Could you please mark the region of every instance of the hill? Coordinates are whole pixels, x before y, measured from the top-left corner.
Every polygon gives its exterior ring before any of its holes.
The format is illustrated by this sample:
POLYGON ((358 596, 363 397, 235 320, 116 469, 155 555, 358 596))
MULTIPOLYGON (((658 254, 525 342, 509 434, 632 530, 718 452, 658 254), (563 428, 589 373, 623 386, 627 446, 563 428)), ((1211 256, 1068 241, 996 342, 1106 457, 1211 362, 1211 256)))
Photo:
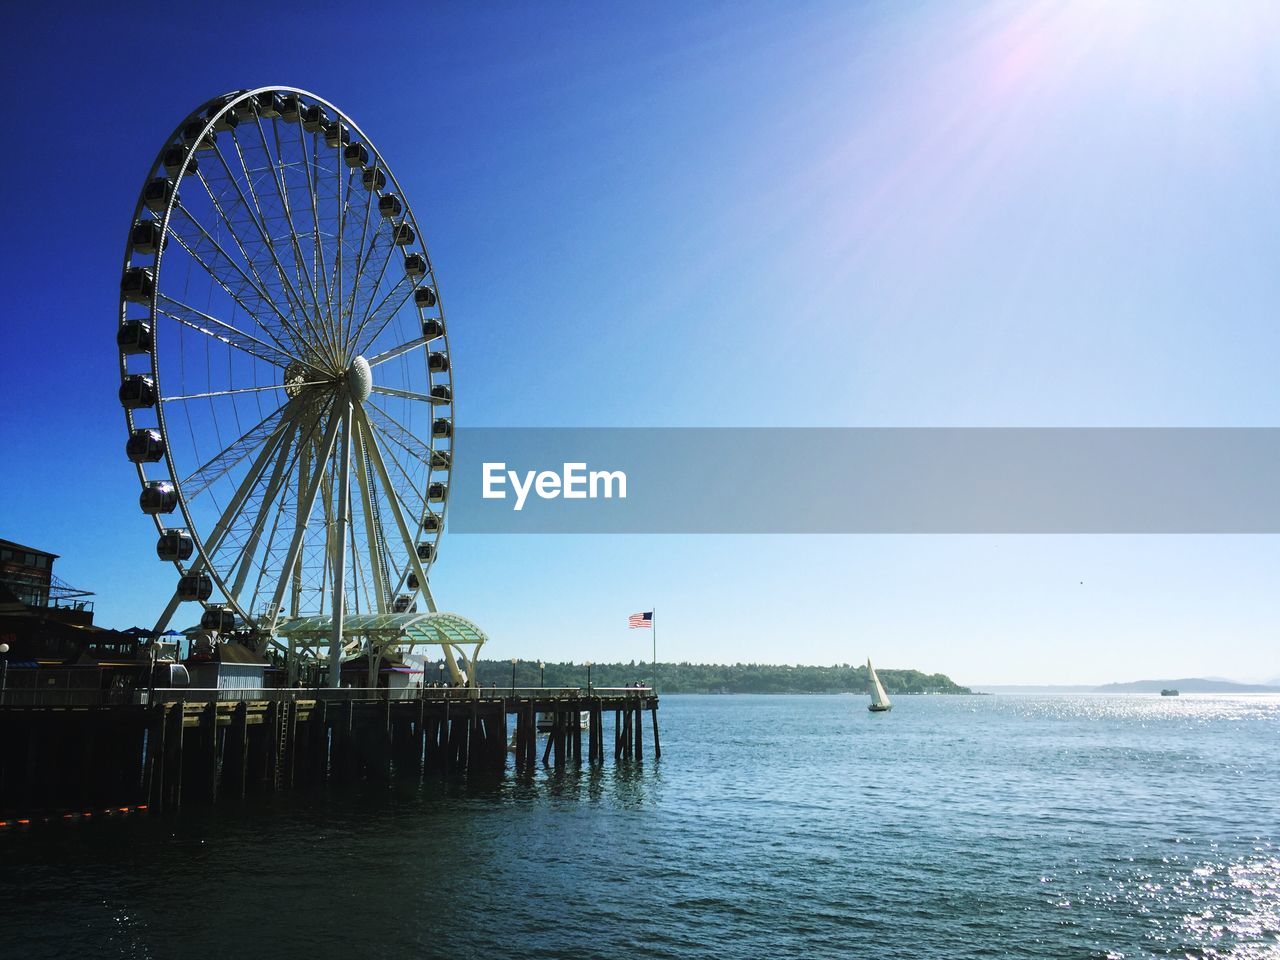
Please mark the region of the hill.
POLYGON ((1157 693, 1166 688, 1176 689, 1181 693, 1280 693, 1280 686, 1257 684, 1244 684, 1231 681, 1205 678, 1183 678, 1181 679, 1145 680, 1122 683, 1112 683, 1095 688, 1094 692, 1107 693, 1157 693))
MULTIPOLYGON (((658 667, 658 688, 660 693, 864 693, 868 690, 866 665, 798 666, 762 664, 704 664, 659 662, 658 667)), ((969 688, 958 685, 942 673, 927 674, 913 669, 876 669, 889 694, 937 693, 970 694, 969 688)), ((649 684, 653 677, 653 663, 632 661, 593 664, 592 683, 596 686, 623 686, 640 681, 649 684)), ((545 685, 550 686, 586 686, 586 667, 581 664, 547 662, 545 669, 545 685)), ((478 680, 483 685, 509 686, 511 682, 511 664, 509 660, 480 660, 477 667, 478 680)), ((541 681, 537 662, 521 661, 516 666, 516 686, 538 686, 541 681)))

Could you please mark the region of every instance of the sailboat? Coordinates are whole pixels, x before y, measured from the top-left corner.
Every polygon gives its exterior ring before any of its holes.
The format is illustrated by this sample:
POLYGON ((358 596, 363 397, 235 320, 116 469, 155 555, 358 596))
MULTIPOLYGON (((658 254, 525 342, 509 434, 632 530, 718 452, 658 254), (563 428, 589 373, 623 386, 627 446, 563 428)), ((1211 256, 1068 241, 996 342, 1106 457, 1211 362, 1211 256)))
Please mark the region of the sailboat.
POLYGON ((892 704, 869 659, 867 665, 871 690, 871 702, 868 709, 873 712, 886 712, 892 709, 892 704))

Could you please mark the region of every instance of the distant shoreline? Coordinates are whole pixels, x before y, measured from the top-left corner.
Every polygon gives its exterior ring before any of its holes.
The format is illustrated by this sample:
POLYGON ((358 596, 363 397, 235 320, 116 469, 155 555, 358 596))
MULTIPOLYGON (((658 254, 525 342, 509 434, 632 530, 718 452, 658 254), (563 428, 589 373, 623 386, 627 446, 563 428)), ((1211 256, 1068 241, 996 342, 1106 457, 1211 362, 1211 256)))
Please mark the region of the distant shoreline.
MULTIPOLYGON (((655 675, 660 693, 867 694, 868 674, 866 665, 838 664, 826 666, 764 664, 760 663, 712 664, 673 662, 646 663, 639 661, 592 663, 590 681, 596 687, 621 686, 653 682, 655 675)), ((584 664, 522 661, 481 660, 477 662, 477 678, 481 686, 587 686, 588 674, 584 664)), ((890 696, 913 694, 968 694, 973 691, 942 674, 909 669, 877 668, 877 674, 890 696)))
POLYGON ((975 691, 994 693, 1150 693, 1157 694, 1166 689, 1175 689, 1181 694, 1204 693, 1235 693, 1280 694, 1280 686, 1267 684, 1249 684, 1203 678, 1183 678, 1179 679, 1163 679, 1089 685, 1030 685, 974 684, 971 688, 975 691))

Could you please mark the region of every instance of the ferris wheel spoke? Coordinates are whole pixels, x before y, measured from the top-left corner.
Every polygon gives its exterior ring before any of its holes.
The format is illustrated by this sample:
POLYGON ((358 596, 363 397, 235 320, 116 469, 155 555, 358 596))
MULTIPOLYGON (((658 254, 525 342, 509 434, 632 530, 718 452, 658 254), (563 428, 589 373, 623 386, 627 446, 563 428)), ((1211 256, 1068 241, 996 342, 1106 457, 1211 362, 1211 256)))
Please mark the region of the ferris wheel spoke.
POLYGON ((307 153, 305 135, 299 126, 299 157, 287 163, 285 141, 281 139, 278 128, 274 132, 279 160, 279 183, 285 199, 294 253, 300 273, 308 276, 313 305, 317 340, 324 343, 336 366, 343 366, 337 338, 332 334, 331 323, 325 320, 332 315, 332 304, 328 295, 328 284, 321 252, 321 239, 322 229, 316 204, 316 195, 311 176, 311 162, 307 153), (288 171, 303 170, 304 180, 305 202, 294 203, 290 198, 288 171), (296 228, 295 210, 299 210, 298 217, 310 216, 313 250, 311 254, 304 252, 300 238, 306 235, 296 228))
POLYGON ((336 441, 340 418, 335 403, 330 405, 327 428, 320 444, 320 454, 315 461, 315 473, 310 479, 304 491, 300 492, 295 520, 295 530, 281 566, 281 573, 269 609, 271 613, 270 629, 274 631, 285 592, 293 579, 294 570, 299 560, 299 555, 312 512, 330 461, 336 441))
POLYGON ((374 393, 401 398, 433 405, 446 405, 449 401, 423 394, 384 386, 375 385, 371 388, 374 393))
MULTIPOLYGON (((344 258, 344 283, 340 302, 341 314, 348 323, 354 314, 354 307, 365 260, 366 242, 370 217, 378 192, 370 188, 366 193, 363 217, 361 223, 359 240, 349 244, 352 255, 344 258), (354 261, 353 276, 349 278, 345 277, 347 261, 354 261)), ((346 214, 351 205, 350 200, 352 175, 348 182, 348 194, 347 207, 343 215, 344 232, 347 221, 346 214)))
POLYGON ((432 459, 432 453, 429 447, 417 438, 415 434, 370 399, 364 406, 365 412, 372 421, 376 421, 379 433, 383 435, 422 462, 430 464, 432 459))
POLYGON ((355 431, 357 478, 360 490, 365 533, 372 579, 375 586, 374 599, 378 613, 386 612, 389 605, 390 590, 385 547, 385 532, 382 526, 380 509, 376 490, 372 487, 370 475, 371 467, 363 432, 355 431))
POLYGON ((275 345, 267 343, 223 321, 219 320, 165 294, 157 293, 157 312, 188 328, 212 338, 280 368, 296 363, 315 370, 311 363, 275 345))
POLYGON ((352 340, 358 344, 354 352, 360 354, 371 348, 394 317, 413 295, 415 287, 411 279, 406 276, 396 283, 375 309, 362 320, 356 330, 352 340), (374 330, 364 341, 360 339, 367 326, 374 330), (401 292, 404 287, 408 289, 401 292))
MULTIPOLYGON (((384 462, 389 461, 396 467, 405 483, 405 489, 412 491, 417 498, 416 505, 410 504, 413 508, 412 513, 416 516, 420 515, 427 506, 425 497, 419 493, 419 488, 425 484, 425 474, 422 482, 414 478, 412 468, 406 467, 400 456, 408 451, 401 450, 401 454, 397 454, 394 446, 386 446, 384 450, 384 462)), ((427 472, 426 465, 420 460, 410 457, 410 462, 417 465, 417 469, 427 472)), ((377 429, 370 423, 370 429, 376 439, 381 439, 377 429)), ((405 503, 405 497, 401 495, 401 501, 405 503)))
MULTIPOLYGON (((407 515, 417 518, 422 517, 430 508, 425 496, 417 494, 420 484, 414 479, 395 453, 391 448, 387 448, 384 461, 394 468, 394 472, 402 482, 402 490, 413 491, 414 496, 409 497, 396 490, 395 495, 407 515)), ((415 537, 420 531, 420 525, 415 524, 415 537)))
POLYGON ((285 353, 301 352, 306 340, 300 340, 292 334, 292 328, 270 296, 257 285, 187 209, 180 204, 174 204, 173 212, 180 215, 177 221, 194 229, 194 235, 188 235, 176 229, 172 215, 169 224, 170 232, 184 249, 215 283, 225 291, 268 335, 285 353), (281 321, 278 327, 268 323, 269 314, 273 314, 281 321))
POLYGON ((399 499, 392 484, 375 435, 365 414, 363 403, 353 403, 354 420, 364 435, 365 444, 377 475, 387 495, 387 501, 396 522, 396 529, 405 548, 410 568, 418 577, 420 589, 430 612, 436 612, 435 603, 430 591, 426 571, 417 555, 417 547, 414 535, 406 523, 399 499))
MULTIPOLYGON (((345 238, 347 214, 350 207, 353 175, 353 170, 341 161, 335 164, 336 178, 335 200, 338 208, 336 238, 336 251, 331 278, 331 288, 335 291, 334 302, 336 309, 336 325, 337 339, 344 340, 342 333, 345 299, 344 287, 345 277, 344 265, 345 261, 345 238)), ((343 147, 338 146, 339 153, 343 147)))
MULTIPOLYGON (((290 319, 297 310, 297 304, 289 302, 291 289, 286 285, 274 290, 267 276, 259 269, 258 260, 261 252, 259 245, 269 248, 269 242, 259 226, 259 240, 242 236, 235 219, 229 214, 221 197, 235 191, 241 207, 254 226, 258 227, 256 219, 245 200, 220 150, 215 145, 215 153, 227 174, 226 189, 220 193, 210 183, 205 169, 196 171, 196 178, 204 187, 214 211, 224 227, 261 297, 270 303, 292 341, 296 343, 305 341, 303 331, 290 319)), ((229 261, 235 259, 220 246, 229 261)))
POLYGON ((434 338, 419 337, 366 359, 371 368, 402 355, 418 347, 427 345, 434 338))
MULTIPOLYGON (((424 493, 418 493, 426 481, 419 482, 391 447, 386 447, 383 462, 394 469, 389 472, 394 475, 391 479, 400 479, 400 486, 386 491, 386 497, 395 496, 399 505, 407 515, 416 518, 422 518, 431 509, 424 493), (412 491, 413 496, 410 500, 400 491, 412 491)), ((415 538, 422 533, 421 522, 415 524, 413 531, 415 538)), ((416 553, 416 539, 413 548, 416 553)))
MULTIPOLYGON (((356 339, 366 323, 377 293, 381 289, 383 280, 393 252, 397 249, 397 245, 394 241, 396 232, 400 225, 407 222, 407 216, 403 216, 399 224, 394 218, 389 219, 391 230, 387 245, 387 250, 376 280, 368 289, 364 304, 351 314, 353 321, 358 312, 363 314, 355 336, 352 340, 356 339)), ((378 229, 375 233, 374 245, 382 235, 382 231, 378 229)), ((407 278, 403 278, 391 287, 393 291, 407 278)), ((385 296, 381 302, 385 302, 385 296)))
MULTIPOLYGON (((229 583, 230 598, 239 604, 252 559, 256 555, 262 532, 268 516, 278 505, 276 500, 290 465, 295 446, 294 440, 298 433, 298 425, 294 422, 288 429, 279 447, 272 471, 262 492, 255 517, 247 533, 240 541, 234 557, 226 567, 226 573, 223 577, 224 584, 229 583)), ((246 504, 252 499, 252 490, 246 504)))
MULTIPOLYGON (((271 160, 271 154, 265 131, 262 127, 261 117, 257 117, 257 123, 264 151, 270 164, 273 181, 285 216, 299 282, 311 296, 311 300, 316 316, 320 314, 320 302, 314 276, 307 271, 288 194, 285 153, 278 129, 273 126, 273 137, 276 145, 275 160, 271 160)), ((333 358, 336 365, 336 353, 333 358)))
POLYGON ((349 299, 344 302, 344 314, 349 321, 357 314, 357 304, 361 290, 361 282, 366 264, 374 256, 381 233, 375 229, 372 240, 368 236, 370 218, 375 205, 375 200, 379 195, 376 189, 368 189, 359 243, 356 245, 355 272, 350 284, 349 299))
POLYGON ((366 247, 362 249, 351 293, 350 304, 347 312, 348 324, 354 324, 357 317, 364 317, 370 308, 377 291, 377 284, 381 282, 381 276, 375 284, 369 284, 366 269, 376 258, 380 250, 380 244, 385 238, 388 246, 394 246, 381 230, 375 230, 366 247))
POLYGON ((194 400, 238 395, 278 390, 298 389, 311 386, 324 385, 333 382, 328 380, 319 380, 306 382, 270 384, 251 387, 235 388, 183 395, 164 397, 159 398, 163 403, 194 400))
POLYGON ((257 516, 234 561, 228 568, 226 579, 235 578, 231 590, 242 609, 251 613, 256 608, 263 581, 274 568, 271 561, 274 543, 282 520, 286 517, 290 490, 289 484, 304 450, 314 443, 318 421, 316 416, 304 414, 294 421, 291 434, 281 446, 275 467, 259 502, 257 516), (258 555, 262 532, 269 517, 273 519, 267 543, 261 553, 261 562, 256 564, 257 574, 252 592, 247 603, 242 602, 246 583, 255 566, 254 561, 258 555))
POLYGON ((283 430, 277 430, 270 435, 259 451, 226 507, 214 525, 201 553, 201 561, 208 562, 217 554, 241 510, 246 499, 259 480, 263 471, 283 439, 283 430))
POLYGON ((314 226, 314 274, 324 285, 323 291, 317 283, 316 293, 321 299, 318 321, 324 324, 326 315, 328 320, 327 329, 331 332, 333 327, 332 304, 328 287, 328 280, 323 250, 322 229, 318 206, 318 196, 317 135, 312 133, 312 148, 309 162, 305 131, 300 124, 298 128, 303 160, 302 166, 306 174, 312 219, 314 226))
MULTIPOLYGON (((275 274, 279 279, 279 293, 289 304, 294 315, 301 318, 305 327, 310 328, 314 337, 315 333, 308 315, 308 311, 300 295, 291 282, 277 253, 267 225, 267 221, 238 141, 233 130, 232 137, 241 169, 252 200, 251 205, 220 147, 214 143, 215 153, 226 176, 228 185, 234 189, 241 208, 252 223, 264 248, 270 255, 275 274)), ((262 271, 257 270, 255 264, 253 272, 265 289, 268 285, 262 271)), ((294 328, 293 333, 297 336, 303 336, 303 330, 294 328)), ((224 213, 223 217, 236 236, 228 218, 224 213)), ((215 208, 221 210, 221 205, 215 202, 215 208)), ((238 243, 244 251, 243 241, 238 243)), ((269 275, 274 271, 265 271, 269 275)))
POLYGON ((255 580, 254 587, 247 606, 241 602, 241 607, 252 612, 258 610, 258 601, 262 584, 266 574, 277 536, 280 530, 282 520, 285 516, 284 501, 275 512, 270 533, 263 554, 263 562, 257 566, 258 574, 255 580))
MULTIPOLYGON (((313 208, 317 227, 316 237, 317 243, 317 258, 324 286, 326 312, 328 317, 328 332, 335 342, 339 342, 338 328, 341 319, 335 311, 337 300, 332 284, 328 258, 325 249, 325 233, 322 226, 321 213, 323 202, 321 198, 322 182, 320 162, 320 145, 323 135, 312 133, 311 191, 313 208)), ((341 162, 335 162, 335 167, 341 167, 341 162)), ((340 225, 334 232, 340 234, 340 225)), ((335 217, 340 212, 340 208, 335 213, 335 217)))
POLYGON ((234 441, 216 454, 180 483, 188 502, 193 501, 218 479, 251 454, 254 449, 286 426, 282 415, 288 404, 284 403, 274 410, 234 441))
MULTIPOLYGON (((197 171, 197 178, 204 186, 211 203, 259 286, 265 292, 276 293, 289 305, 289 312, 305 316, 291 286, 285 280, 276 291, 267 279, 271 272, 258 269, 259 245, 279 265, 269 234, 265 228, 261 208, 255 199, 252 207, 220 147, 215 141, 214 152, 224 177, 218 177, 219 168, 206 166, 197 171), (232 198, 252 226, 257 238, 242 236, 237 222, 226 210, 223 198, 232 198), (215 189, 210 180, 217 178, 221 189, 215 189)), ((292 332, 299 337, 303 331, 295 328, 292 332)), ((246 178, 252 191, 252 184, 246 169, 246 178)))

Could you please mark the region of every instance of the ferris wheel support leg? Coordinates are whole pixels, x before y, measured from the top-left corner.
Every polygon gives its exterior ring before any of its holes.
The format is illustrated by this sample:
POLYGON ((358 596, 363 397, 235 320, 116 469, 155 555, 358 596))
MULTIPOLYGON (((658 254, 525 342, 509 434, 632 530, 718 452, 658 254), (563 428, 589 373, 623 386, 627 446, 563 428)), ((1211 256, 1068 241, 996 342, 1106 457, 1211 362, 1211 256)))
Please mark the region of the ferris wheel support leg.
POLYGON ((270 630, 274 631, 285 592, 291 582, 294 569, 299 560, 299 555, 306 530, 325 472, 322 465, 328 462, 334 448, 341 416, 335 412, 329 416, 329 422, 319 448, 316 460, 317 468, 304 491, 300 491, 299 502, 296 514, 297 522, 293 537, 281 568, 281 575, 269 608, 271 612, 270 630))
POLYGON ((153 634, 157 636, 167 630, 170 620, 177 611, 181 603, 181 600, 176 591, 157 621, 153 629, 153 634))
POLYGON ((336 523, 336 546, 334 566, 332 612, 333 628, 331 639, 329 661, 330 667, 329 686, 334 688, 341 686, 341 661, 343 649, 343 622, 345 615, 345 583, 347 552, 347 526, 350 508, 350 474, 352 443, 352 415, 351 404, 348 400, 342 413, 342 431, 339 472, 338 505, 336 523))
POLYGON ((397 529, 405 546, 410 567, 419 579, 419 589, 426 602, 429 612, 436 612, 436 605, 430 589, 425 568, 423 568, 416 552, 416 545, 406 522, 394 487, 391 483, 373 430, 369 423, 362 405, 357 403, 353 405, 355 421, 362 433, 365 445, 378 477, 387 493, 388 502, 397 525, 397 529))

